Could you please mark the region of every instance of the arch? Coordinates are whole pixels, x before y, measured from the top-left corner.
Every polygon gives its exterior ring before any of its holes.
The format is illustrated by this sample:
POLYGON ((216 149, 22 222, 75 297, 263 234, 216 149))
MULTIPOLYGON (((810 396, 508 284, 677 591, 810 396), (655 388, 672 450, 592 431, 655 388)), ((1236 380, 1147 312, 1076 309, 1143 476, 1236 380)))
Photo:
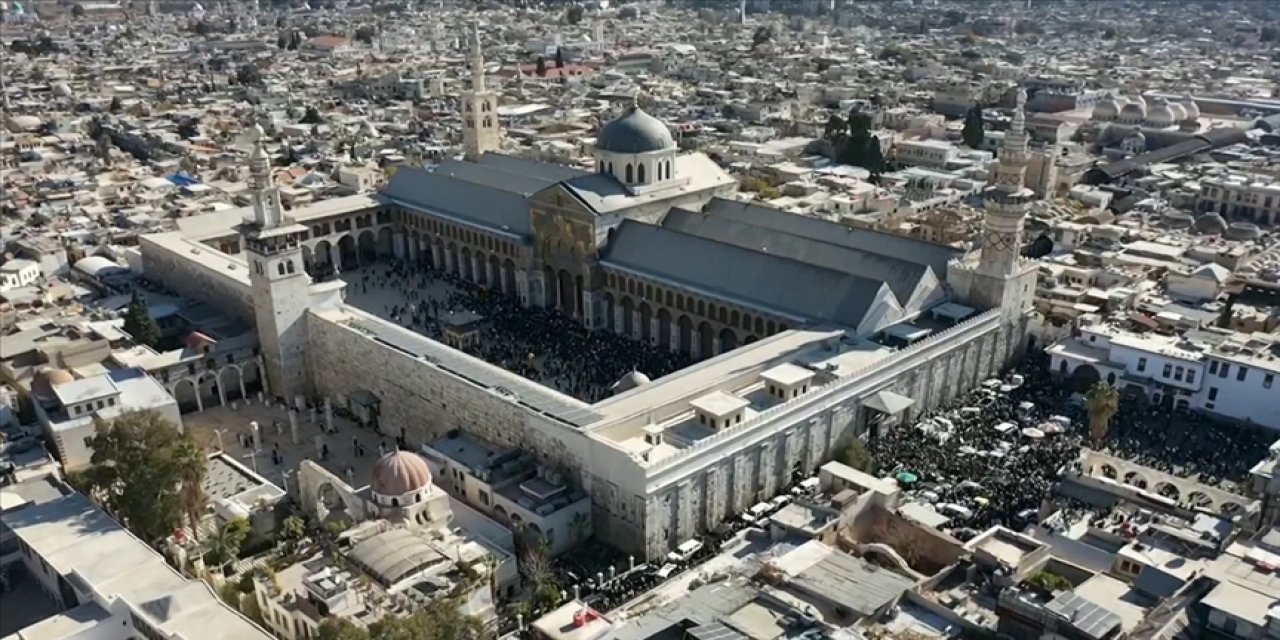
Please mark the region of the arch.
POLYGON ((634 337, 634 304, 630 296, 624 296, 621 303, 622 311, 622 320, 621 333, 628 337, 634 337))
POLYGON ((577 307, 574 303, 574 280, 571 274, 566 270, 560 270, 557 275, 557 286, 559 307, 560 311, 566 315, 573 316, 577 307))
POLYGON ((240 364, 240 375, 243 387, 246 394, 253 394, 263 390, 263 381, 261 368, 259 364, 256 360, 251 360, 240 364))
POLYGON ((559 286, 555 271, 551 267, 547 266, 543 268, 543 272, 544 306, 549 309, 554 309, 558 307, 558 299, 559 286))
POLYGON ((343 271, 358 268, 359 264, 359 260, 356 241, 355 237, 350 234, 344 234, 338 241, 340 265, 339 266, 343 271))
POLYGON ((1150 486, 1147 480, 1140 472, 1136 471, 1130 471, 1125 474, 1123 480, 1124 484, 1128 484, 1139 488, 1140 489, 1146 489, 1150 486))
POLYGON ((688 316, 682 314, 677 321, 677 325, 679 334, 679 349, 682 354, 689 357, 693 356, 692 344, 693 328, 692 322, 688 316))
POLYGON ((637 169, 637 181, 643 185, 646 181, 646 168, 644 163, 639 163, 637 169))
POLYGON ((501 265, 499 259, 496 254, 490 254, 488 258, 488 269, 487 276, 492 287, 500 291, 504 291, 505 282, 502 276, 501 265))
POLYGON ((1187 500, 1190 505, 1196 508, 1205 509, 1212 509, 1214 504, 1212 499, 1207 494, 1202 491, 1194 490, 1187 494, 1187 500))
POLYGON ((698 338, 699 342, 698 359, 706 359, 714 356, 714 330, 708 322, 704 321, 698 325, 698 338))
POLYGON ((751 334, 742 342, 745 344, 750 344, 760 341, 757 335, 751 334))
POLYGON ((1102 476, 1114 480, 1119 480, 1119 474, 1116 468, 1109 464, 1102 464, 1098 469, 1098 473, 1102 476))
POLYGON ((237 400, 242 398, 243 380, 241 369, 236 365, 230 364, 224 366, 218 373, 218 382, 222 389, 226 400, 237 400))
POLYGON ((640 317, 640 338, 647 344, 652 344, 652 321, 653 315, 652 310, 648 302, 642 302, 639 307, 640 317))
POLYGON ((323 507, 327 512, 326 520, 342 518, 347 510, 347 506, 341 494, 333 484, 329 482, 325 482, 319 486, 316 496, 318 505, 323 507))
POLYGON ((395 250, 394 244, 395 242, 395 234, 390 226, 384 226, 377 232, 377 237, 376 248, 377 256, 385 258, 394 256, 395 250))
POLYGON ((447 259, 446 272, 457 275, 460 273, 460 263, 458 249, 456 243, 451 241, 448 245, 446 255, 447 259))
POLYGON ((1069 383, 1072 389, 1083 392, 1087 390, 1102 379, 1099 372, 1093 365, 1087 364, 1081 364, 1074 369, 1071 373, 1069 383))
POLYGON ((359 252, 358 256, 361 265, 367 265, 377 261, 378 255, 378 246, 376 233, 369 229, 362 230, 357 239, 359 252))
POLYGON ((1181 502, 1181 492, 1177 486, 1170 482, 1166 481, 1159 481, 1154 485, 1154 489, 1157 494, 1161 496, 1177 502, 1181 502))
POLYGON ((477 250, 474 254, 474 263, 476 266, 475 279, 478 284, 487 286, 489 283, 489 277, 487 268, 489 263, 487 257, 483 251, 477 250))
POLYGON ((312 259, 311 268, 315 271, 308 271, 313 275, 330 273, 333 269, 333 246, 331 242, 327 240, 320 240, 315 245, 312 254, 312 259))
POLYGON ((516 272, 514 262, 510 259, 506 259, 503 263, 502 267, 504 287, 504 292, 509 295, 514 296, 518 294, 518 290, 516 282, 516 272))
POLYGON ((633 184, 633 165, 629 162, 625 167, 625 184, 633 184))
POLYGON ((728 352, 734 349, 738 346, 737 337, 736 333, 732 330, 728 328, 724 328, 720 332, 719 336, 720 340, 720 352, 723 353, 728 352))
POLYGON ((200 406, 197 400, 197 387, 195 381, 189 378, 182 378, 175 382, 171 388, 171 394, 173 395, 181 413, 186 413, 199 410, 200 406))
POLYGON ((754 320, 754 334, 765 334, 765 327, 763 318, 758 316, 754 320))
POLYGON ((314 253, 310 246, 304 244, 302 247, 302 263, 304 271, 309 275, 314 275, 314 253))
POLYGON ((206 371, 197 376, 196 382, 197 390, 204 408, 222 405, 220 400, 221 396, 219 391, 220 385, 219 375, 214 371, 206 371))
POLYGON ((583 317, 584 313, 584 294, 584 281, 582 275, 575 275, 574 279, 573 300, 573 306, 575 310, 575 316, 579 318, 583 317))
POLYGON ((605 329, 612 332, 616 330, 614 299, 611 293, 607 292, 602 296, 603 316, 603 324, 605 329))
POLYGON ((1238 503, 1229 501, 1225 501, 1219 507, 1219 513, 1224 516, 1229 517, 1233 517, 1243 512, 1243 507, 1238 503))
POLYGON ((459 264, 460 267, 459 274, 462 279, 469 281, 475 281, 473 270, 472 254, 470 247, 463 246, 460 253, 459 264))
POLYGON ((664 350, 671 350, 672 319, 670 312, 665 308, 661 308, 657 314, 658 322, 658 345, 664 350))

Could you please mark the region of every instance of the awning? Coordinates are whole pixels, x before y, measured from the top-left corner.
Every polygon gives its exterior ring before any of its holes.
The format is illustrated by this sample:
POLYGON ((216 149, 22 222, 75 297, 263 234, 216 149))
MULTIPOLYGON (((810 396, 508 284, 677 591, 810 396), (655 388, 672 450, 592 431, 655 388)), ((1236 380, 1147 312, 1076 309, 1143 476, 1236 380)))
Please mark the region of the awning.
POLYGON ((879 391, 863 403, 864 406, 883 413, 891 415, 896 415, 915 404, 915 400, 889 391, 879 391))

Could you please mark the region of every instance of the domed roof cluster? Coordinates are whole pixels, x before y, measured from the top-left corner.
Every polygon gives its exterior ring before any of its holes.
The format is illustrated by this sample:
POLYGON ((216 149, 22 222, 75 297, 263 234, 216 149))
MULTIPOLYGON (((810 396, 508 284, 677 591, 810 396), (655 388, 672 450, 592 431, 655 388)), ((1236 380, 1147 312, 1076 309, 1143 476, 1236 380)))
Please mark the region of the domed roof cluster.
POLYGON ((1196 231, 1203 234, 1210 235, 1221 235, 1227 231, 1228 225, 1226 221, 1217 213, 1208 213, 1197 218, 1194 224, 1196 231))
POLYGON ((432 478, 429 468, 424 458, 417 454, 408 451, 396 450, 385 455, 377 461, 372 469, 370 487, 373 493, 384 496, 398 496, 422 490, 430 486, 432 478))
POLYGON ((1092 112, 1091 118, 1096 121, 1115 122, 1119 124, 1134 125, 1163 129, 1183 123, 1197 120, 1200 114, 1198 107, 1190 95, 1179 101, 1170 102, 1162 98, 1156 98, 1149 106, 1144 97, 1127 98, 1108 93, 1105 97, 1096 104, 1092 112))
POLYGON ((646 153, 673 149, 676 145, 669 129, 662 121, 648 114, 634 104, 622 116, 607 123, 598 134, 596 144, 597 149, 615 153, 629 154, 646 153))

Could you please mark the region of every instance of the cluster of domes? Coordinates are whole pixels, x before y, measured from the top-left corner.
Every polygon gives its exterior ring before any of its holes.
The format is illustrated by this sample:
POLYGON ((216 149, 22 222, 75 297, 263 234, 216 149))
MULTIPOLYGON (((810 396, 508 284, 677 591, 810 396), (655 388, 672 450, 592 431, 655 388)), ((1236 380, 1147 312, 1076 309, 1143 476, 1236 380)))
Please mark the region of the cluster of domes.
POLYGON ((1170 102, 1162 98, 1155 98, 1150 105, 1143 96, 1133 98, 1119 97, 1109 93, 1095 105, 1092 115, 1092 120, 1130 125, 1138 125, 1160 129, 1172 127, 1184 122, 1193 121, 1199 119, 1200 111, 1194 100, 1188 96, 1179 101, 1170 102))

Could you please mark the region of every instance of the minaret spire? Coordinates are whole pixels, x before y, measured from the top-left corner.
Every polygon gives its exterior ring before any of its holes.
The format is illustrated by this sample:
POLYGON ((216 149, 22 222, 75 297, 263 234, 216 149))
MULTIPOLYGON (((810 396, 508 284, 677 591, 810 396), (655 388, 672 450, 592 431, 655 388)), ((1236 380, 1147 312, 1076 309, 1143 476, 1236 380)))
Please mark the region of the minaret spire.
POLYGON ((485 91, 485 79, 483 53, 478 24, 473 24, 472 38, 470 56, 472 79, 472 90, 478 93, 485 91))
POLYGON ((250 182, 254 212, 254 222, 265 230, 279 225, 283 218, 283 208, 279 191, 275 186, 271 172, 271 161, 264 147, 265 133, 261 125, 255 122, 250 132, 252 148, 249 156, 250 182))

